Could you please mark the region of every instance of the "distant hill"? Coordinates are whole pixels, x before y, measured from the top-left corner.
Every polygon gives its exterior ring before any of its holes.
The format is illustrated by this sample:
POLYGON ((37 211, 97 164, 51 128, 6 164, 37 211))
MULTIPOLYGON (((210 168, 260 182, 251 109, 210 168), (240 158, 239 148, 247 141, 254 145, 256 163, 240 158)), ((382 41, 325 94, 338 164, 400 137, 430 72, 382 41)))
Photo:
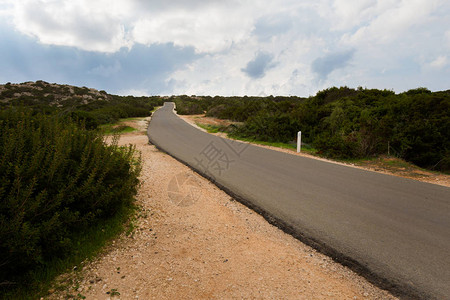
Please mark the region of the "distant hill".
POLYGON ((94 101, 109 101, 113 100, 114 96, 108 94, 104 91, 99 91, 95 89, 84 87, 79 87, 46 82, 41 80, 34 82, 27 82, 15 84, 13 83, 8 83, 0 86, 0 100, 1 106, 22 104, 26 106, 39 105, 48 105, 58 107, 62 107, 84 105, 88 104, 94 101))
POLYGON ((96 128, 101 124, 112 123, 116 122, 119 118, 138 117, 144 117, 150 115, 155 106, 163 105, 164 99, 158 96, 146 97, 122 96, 108 94, 107 92, 85 87, 81 87, 51 83, 40 80, 35 82, 27 82, 15 84, 9 83, 0 86, 0 111, 16 107, 24 107, 32 110, 37 113, 57 113, 62 116, 67 116, 77 120, 83 121, 86 127, 91 129, 96 128))

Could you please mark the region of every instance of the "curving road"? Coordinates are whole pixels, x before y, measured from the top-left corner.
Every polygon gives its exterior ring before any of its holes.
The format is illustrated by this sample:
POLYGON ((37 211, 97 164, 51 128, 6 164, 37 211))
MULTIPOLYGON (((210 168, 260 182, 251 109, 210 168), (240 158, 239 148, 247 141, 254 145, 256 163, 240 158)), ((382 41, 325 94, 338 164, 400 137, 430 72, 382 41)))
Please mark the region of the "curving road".
POLYGON ((212 180, 223 189, 262 214, 269 220, 295 236, 362 274, 381 287, 391 290, 394 294, 408 298, 423 298, 450 299, 450 188, 415 181, 288 154, 230 140, 207 134, 186 123, 173 112, 174 103, 165 103, 163 107, 154 113, 148 131, 149 140, 158 147, 212 180))

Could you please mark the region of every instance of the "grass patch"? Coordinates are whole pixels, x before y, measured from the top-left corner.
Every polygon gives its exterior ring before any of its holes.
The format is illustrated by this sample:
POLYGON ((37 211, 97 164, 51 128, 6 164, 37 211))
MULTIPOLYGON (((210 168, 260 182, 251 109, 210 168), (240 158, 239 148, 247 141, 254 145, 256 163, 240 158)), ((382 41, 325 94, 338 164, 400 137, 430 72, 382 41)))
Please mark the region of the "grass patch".
POLYGON ((392 167, 397 168, 412 168, 419 169, 418 167, 412 164, 402 160, 398 159, 392 159, 394 160, 390 160, 384 161, 384 165, 385 164, 392 167))
POLYGON ((296 145, 288 143, 274 142, 260 141, 249 138, 238 138, 232 137, 239 140, 248 142, 261 145, 270 146, 286 149, 296 150, 296 145))
POLYGON ((106 135, 119 134, 127 133, 136 131, 137 129, 126 125, 110 124, 106 124, 99 126, 99 127, 102 133, 106 135))
MULTIPOLYGON (((312 146, 308 144, 305 144, 301 146, 301 152, 303 152, 313 155, 317 155, 318 150, 313 147, 312 146)), ((295 144, 295 148, 296 150, 296 146, 295 144)))
MULTIPOLYGON (((368 157, 366 158, 334 158, 330 160, 332 160, 344 163, 360 165, 364 165, 363 164, 375 162, 378 158, 379 157, 368 157)), ((321 157, 323 157, 329 159, 325 155, 321 157)))
POLYGON ((220 130, 221 128, 222 127, 217 125, 203 124, 199 122, 196 122, 195 124, 200 127, 206 130, 207 130, 208 133, 218 133, 220 130))
MULTIPOLYGON (((67 284, 54 282, 59 275, 72 270, 81 270, 85 262, 94 258, 99 255, 102 251, 113 239, 118 237, 121 233, 129 230, 129 223, 130 219, 136 212, 136 208, 134 207, 123 207, 113 218, 102 221, 86 230, 77 234, 73 238, 75 247, 72 254, 64 259, 56 259, 46 264, 45 267, 39 268, 27 274, 27 283, 19 286, 5 294, 0 294, 0 299, 36 299, 47 296, 50 288, 59 290, 63 290, 67 288, 67 284)), ((72 298, 77 297, 69 294, 67 298, 72 298)), ((81 300, 83 295, 79 295, 81 300)))
POLYGON ((372 169, 377 170, 381 170, 391 172, 397 174, 401 174, 406 175, 410 177, 428 177, 433 175, 445 174, 445 172, 441 172, 425 169, 404 160, 400 158, 385 156, 378 156, 376 157, 363 158, 355 159, 334 159, 337 161, 358 166, 372 169))
MULTIPOLYGON (((137 129, 133 127, 123 124, 125 122, 139 121, 145 119, 145 118, 138 117, 134 117, 132 118, 125 118, 119 119, 119 121, 115 123, 111 123, 100 125, 99 128, 102 133, 106 135, 119 134, 127 133, 137 131, 137 129)), ((153 109, 156 110, 157 108, 153 109)))
MULTIPOLYGON (((265 141, 260 141, 250 138, 246 138, 234 136, 233 135, 228 137, 238 140, 248 142, 255 144, 256 144, 275 147, 284 149, 295 150, 296 152, 297 146, 295 143, 269 142, 265 141)), ((302 145, 301 150, 301 152, 304 152, 310 154, 316 154, 317 150, 309 145, 302 145)))
POLYGON ((123 118, 119 119, 119 123, 121 122, 128 121, 132 121, 144 119, 140 117, 132 117, 130 118, 123 118))
POLYGON ((163 106, 156 106, 152 109, 154 110, 151 110, 151 113, 153 113, 157 110, 163 106))

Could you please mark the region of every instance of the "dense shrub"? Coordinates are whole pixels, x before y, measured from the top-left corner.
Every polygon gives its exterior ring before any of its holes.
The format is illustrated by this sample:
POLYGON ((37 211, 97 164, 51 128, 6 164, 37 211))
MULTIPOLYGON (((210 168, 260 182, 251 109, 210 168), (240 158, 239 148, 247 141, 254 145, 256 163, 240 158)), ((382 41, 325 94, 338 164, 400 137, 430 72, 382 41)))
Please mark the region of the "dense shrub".
POLYGON ((172 97, 171 101, 174 101, 176 105, 177 114, 184 115, 203 114, 206 109, 206 105, 205 102, 200 100, 201 99, 193 98, 189 97, 185 95, 181 95, 183 96, 172 97))
POLYGON ((390 153, 426 168, 445 171, 450 171, 450 91, 432 92, 425 88, 418 88, 399 94, 386 90, 340 87, 332 87, 306 99, 297 97, 194 97, 172 97, 177 105, 178 111, 187 114, 205 109, 207 116, 243 122, 243 125, 230 127, 231 136, 273 142, 288 142, 295 139, 297 131, 302 131, 302 140, 311 145, 324 155, 336 158, 362 158, 390 153))
POLYGON ((262 111, 253 116, 249 117, 244 126, 238 126, 232 131, 231 135, 237 137, 254 138, 255 140, 271 142, 281 142, 285 143, 293 141, 299 128, 297 123, 286 114, 278 113, 274 113, 270 114, 262 111))
POLYGON ((41 267, 56 257, 63 257, 70 253, 75 247, 72 242, 72 236, 101 220, 108 219, 124 207, 130 205, 135 194, 138 182, 137 176, 140 170, 140 160, 132 147, 119 147, 116 139, 108 145, 98 133, 84 129, 67 119, 63 120, 55 115, 33 115, 27 111, 11 109, 0 113, 0 282, 13 281, 23 277, 27 272, 37 267, 41 267))

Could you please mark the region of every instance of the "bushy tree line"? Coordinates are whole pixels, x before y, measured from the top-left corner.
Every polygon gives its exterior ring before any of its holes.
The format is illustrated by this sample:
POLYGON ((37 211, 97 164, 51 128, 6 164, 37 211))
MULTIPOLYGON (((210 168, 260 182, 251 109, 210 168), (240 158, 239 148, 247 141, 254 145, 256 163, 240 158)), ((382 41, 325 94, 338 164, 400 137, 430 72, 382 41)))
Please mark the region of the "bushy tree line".
POLYGON ((14 84, 6 83, 0 95, 0 109, 7 109, 10 107, 18 107, 22 106, 27 107, 36 112, 47 113, 57 112, 61 115, 65 115, 84 122, 85 126, 90 129, 94 129, 103 124, 116 122, 119 118, 138 117, 143 117, 148 116, 155 107, 163 104, 164 100, 159 96, 147 97, 119 96, 107 94, 104 90, 99 92, 85 87, 52 84, 42 81, 37 81, 20 84, 14 84))
MULTIPOLYGON (((12 109, 0 111, 0 283, 21 281, 28 272, 38 267, 42 268, 51 260, 58 257, 64 257, 74 251, 73 235, 79 233, 102 220, 110 218, 123 208, 131 205, 137 187, 140 168, 140 160, 133 147, 119 147, 116 140, 107 145, 98 132, 86 129, 66 118, 59 117, 55 114, 33 114, 30 110, 12 109)), ((9 287, 1 285, 0 290, 9 287)))
POLYGON ((243 126, 235 126, 230 130, 233 136, 272 142, 289 142, 295 139, 297 131, 302 130, 303 141, 313 146, 325 156, 337 158, 362 158, 389 153, 412 162, 422 167, 446 171, 450 171, 450 91, 433 93, 423 87, 399 94, 386 90, 340 87, 319 91, 315 96, 307 98, 289 97, 197 97, 176 98, 178 113, 191 112, 184 107, 200 107, 208 116, 244 122, 243 126))
POLYGON ((164 101, 159 97, 130 97, 112 96, 112 99, 107 101, 95 101, 84 105, 80 105, 66 111, 74 118, 83 121, 88 128, 93 129, 97 128, 99 125, 117 122, 120 118, 139 117, 144 117, 149 116, 151 111, 157 106, 161 106, 164 101))

